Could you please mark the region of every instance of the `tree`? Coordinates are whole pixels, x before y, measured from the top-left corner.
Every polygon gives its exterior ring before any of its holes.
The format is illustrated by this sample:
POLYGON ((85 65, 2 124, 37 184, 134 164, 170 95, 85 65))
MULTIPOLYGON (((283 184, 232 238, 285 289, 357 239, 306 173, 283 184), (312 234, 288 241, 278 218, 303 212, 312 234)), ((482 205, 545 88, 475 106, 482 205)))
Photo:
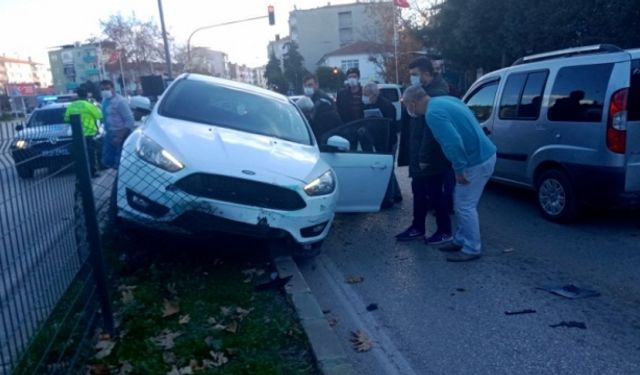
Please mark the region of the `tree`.
POLYGON ((341 88, 344 86, 344 81, 346 80, 346 76, 344 72, 339 69, 335 68, 326 66, 319 66, 316 72, 316 75, 318 80, 318 84, 322 89, 333 92, 337 92, 341 88), (338 70, 334 72, 334 69, 338 70))
POLYGON ((100 21, 103 33, 108 39, 116 44, 116 48, 122 55, 123 61, 132 63, 138 68, 150 66, 150 63, 163 61, 164 57, 164 48, 162 34, 158 27, 151 21, 142 21, 133 16, 126 18, 119 14, 109 16, 108 20, 104 21, 100 21))
POLYGON ((271 53, 267 65, 266 65, 264 77, 266 78, 268 86, 272 89, 283 94, 286 94, 288 90, 287 82, 281 68, 280 64, 280 60, 276 58, 275 54, 271 53))
POLYGON ((304 59, 298 51, 298 45, 294 42, 289 42, 287 45, 287 50, 283 57, 284 75, 288 82, 290 87, 294 92, 295 94, 299 94, 302 89, 302 79, 307 72, 303 65, 304 59))

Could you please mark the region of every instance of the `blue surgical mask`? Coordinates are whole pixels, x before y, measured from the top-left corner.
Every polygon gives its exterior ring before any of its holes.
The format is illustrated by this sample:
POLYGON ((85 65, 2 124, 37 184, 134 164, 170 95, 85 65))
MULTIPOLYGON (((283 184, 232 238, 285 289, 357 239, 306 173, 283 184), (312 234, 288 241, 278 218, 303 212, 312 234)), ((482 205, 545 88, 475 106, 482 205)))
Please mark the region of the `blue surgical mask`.
POLYGON ((306 96, 311 97, 314 95, 314 91, 315 91, 313 87, 306 87, 306 85, 303 89, 306 96))
POLYGON ((366 105, 370 104, 370 100, 369 96, 364 96, 363 94, 362 99, 362 101, 364 105, 366 105))
POLYGON ((348 81, 349 86, 354 87, 359 85, 359 80, 356 78, 349 78, 348 81))
POLYGON ((410 75, 410 82, 412 86, 419 86, 421 85, 421 81, 419 76, 415 75, 410 75))

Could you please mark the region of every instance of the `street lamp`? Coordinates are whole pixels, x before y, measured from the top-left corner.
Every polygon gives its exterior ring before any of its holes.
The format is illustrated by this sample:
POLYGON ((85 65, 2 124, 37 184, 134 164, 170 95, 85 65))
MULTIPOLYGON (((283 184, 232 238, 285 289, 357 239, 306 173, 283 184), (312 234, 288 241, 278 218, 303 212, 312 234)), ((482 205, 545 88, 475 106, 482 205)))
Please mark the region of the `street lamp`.
POLYGON ((168 41, 163 14, 162 1, 158 0, 158 4, 160 16, 161 25, 163 38, 165 53, 165 58, 167 66, 168 78, 170 80, 172 79, 172 75, 171 62, 168 41))

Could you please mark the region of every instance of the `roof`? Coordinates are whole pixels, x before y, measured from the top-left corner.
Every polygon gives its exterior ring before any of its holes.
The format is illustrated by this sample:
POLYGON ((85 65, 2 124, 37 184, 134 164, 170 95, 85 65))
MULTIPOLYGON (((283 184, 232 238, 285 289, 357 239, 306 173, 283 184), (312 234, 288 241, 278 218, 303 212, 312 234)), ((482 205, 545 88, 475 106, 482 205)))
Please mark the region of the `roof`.
POLYGON ((327 53, 322 57, 324 58, 332 56, 358 55, 361 54, 378 54, 391 51, 391 47, 378 43, 371 42, 365 41, 358 41, 352 44, 347 45, 336 50, 327 53))
POLYGON ((16 58, 4 57, 0 56, 0 63, 15 63, 30 64, 30 65, 35 63, 31 61, 18 59, 16 58))

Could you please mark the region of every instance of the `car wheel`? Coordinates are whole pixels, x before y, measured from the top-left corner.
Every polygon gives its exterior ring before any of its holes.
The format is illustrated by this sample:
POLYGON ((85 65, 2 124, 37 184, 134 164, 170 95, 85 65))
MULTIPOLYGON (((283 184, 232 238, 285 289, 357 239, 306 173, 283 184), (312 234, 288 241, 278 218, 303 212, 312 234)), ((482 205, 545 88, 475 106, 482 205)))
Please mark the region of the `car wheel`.
POLYGON ((34 176, 34 169, 30 167, 27 165, 17 165, 16 167, 16 171, 19 177, 24 179, 31 178, 34 176))
POLYGON ((544 217, 548 220, 555 222, 567 222, 574 218, 578 210, 578 205, 574 189, 569 179, 566 174, 558 170, 549 170, 542 173, 538 179, 536 184, 537 200, 538 205, 544 217))

